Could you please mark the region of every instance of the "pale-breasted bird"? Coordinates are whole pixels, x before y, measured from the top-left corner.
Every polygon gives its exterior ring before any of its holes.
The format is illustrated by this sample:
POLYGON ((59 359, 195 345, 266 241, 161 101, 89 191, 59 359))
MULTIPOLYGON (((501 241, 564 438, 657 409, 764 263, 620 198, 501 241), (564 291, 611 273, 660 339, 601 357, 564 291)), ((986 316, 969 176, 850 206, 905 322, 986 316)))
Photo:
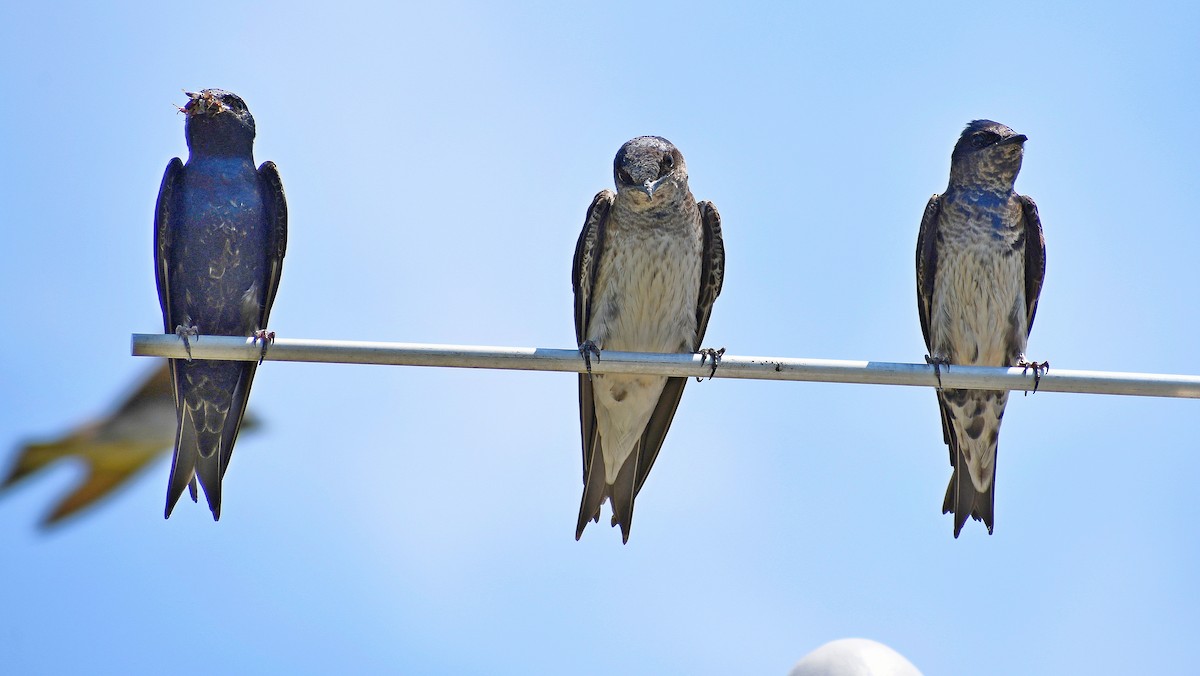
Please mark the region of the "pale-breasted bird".
MULTIPOLYGON (((255 336, 267 343, 266 322, 277 291, 286 244, 287 214, 283 188, 274 162, 264 162, 256 171, 253 158, 255 123, 242 98, 225 90, 209 89, 187 95, 185 133, 190 155, 186 164, 175 158, 168 164, 158 196, 155 220, 155 256, 157 284, 166 333, 178 333, 188 346, 188 336, 207 335, 255 336)), ((237 437, 257 365, 252 362, 172 360, 170 365, 177 409, 177 433, 165 512, 168 517, 185 487, 197 476, 215 520, 220 518, 221 484, 237 437)))
MULTIPOLYGON (((1033 323, 1045 271, 1045 244, 1037 207, 1031 198, 1014 193, 1014 183, 1021 167, 1026 136, 991 120, 974 120, 966 126, 953 150, 949 184, 944 194, 931 196, 923 215, 916 251, 917 304, 929 360, 936 368, 961 365, 1033 367, 1036 380, 1048 365, 1025 361, 1027 339, 1033 323)), ((943 513, 954 513, 954 534, 957 538, 968 516, 983 521, 991 534, 994 522, 994 491, 998 434, 1009 392, 1005 391, 941 389, 937 392, 944 436, 954 471, 943 502, 943 513)))
MULTIPOLYGON (((576 335, 585 361, 605 350, 670 353, 697 352, 703 339, 713 304, 721 289, 724 271, 724 254, 719 213, 709 201, 697 203, 689 190, 687 167, 679 150, 664 138, 645 135, 626 142, 613 160, 616 193, 604 189, 593 199, 577 244, 572 271, 576 335)), ((612 507, 612 525, 620 525, 623 542, 628 540, 634 502, 658 454, 688 379, 679 377, 589 374, 578 377, 583 456, 584 491, 577 521, 577 540, 589 520, 599 521, 601 505, 607 497, 612 507)))

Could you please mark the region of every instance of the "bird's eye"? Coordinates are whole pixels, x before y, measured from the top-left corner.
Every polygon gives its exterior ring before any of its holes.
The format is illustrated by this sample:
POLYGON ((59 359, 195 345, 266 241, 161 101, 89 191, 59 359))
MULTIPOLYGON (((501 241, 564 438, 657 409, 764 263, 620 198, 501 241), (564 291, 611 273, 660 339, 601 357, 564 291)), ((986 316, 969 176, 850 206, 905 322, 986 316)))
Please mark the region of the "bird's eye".
POLYGON ((662 160, 660 162, 659 177, 665 176, 672 171, 674 165, 674 161, 672 156, 668 154, 663 156, 662 160))
POLYGON ((981 148, 989 144, 992 135, 986 132, 981 131, 972 135, 972 145, 976 148, 981 148))
POLYGON ((632 176, 623 168, 618 170, 618 178, 621 183, 628 184, 633 184, 632 176))

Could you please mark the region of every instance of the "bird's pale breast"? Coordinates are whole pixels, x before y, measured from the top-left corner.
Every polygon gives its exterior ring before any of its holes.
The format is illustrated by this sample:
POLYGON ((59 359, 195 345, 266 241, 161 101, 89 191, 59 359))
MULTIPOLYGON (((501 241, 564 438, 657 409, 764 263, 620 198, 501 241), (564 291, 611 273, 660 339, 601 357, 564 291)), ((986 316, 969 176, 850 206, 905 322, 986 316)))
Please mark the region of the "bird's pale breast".
MULTIPOLYGON (((696 347, 696 310, 699 294, 701 260, 703 245, 697 216, 675 222, 622 223, 617 216, 610 221, 596 285, 595 303, 587 337, 602 350, 661 352, 693 351, 696 347)), ((606 375, 594 377, 593 388, 608 484, 615 481, 617 473, 633 449, 650 419, 666 381, 664 377, 606 375)))
POLYGON ((601 261, 588 337, 603 350, 664 352, 690 351, 695 349, 696 311, 699 293, 702 244, 698 223, 659 229, 624 227, 614 220, 609 227, 605 251, 601 261))
MULTIPOLYGON (((948 198, 940 215, 937 271, 933 298, 932 339, 934 355, 948 358, 953 364, 1011 366, 1025 350, 1027 331, 1024 279, 1024 252, 1013 247, 1019 240, 1023 222, 1020 207, 1014 198, 985 202, 948 198)), ((993 479, 997 437, 1007 399, 1007 392, 946 390, 943 395, 968 473, 976 491, 987 491, 993 479)))
POLYGON ((1027 331, 1023 252, 1012 248, 1018 237, 1021 218, 1020 211, 998 206, 996 210, 985 210, 951 203, 944 209, 939 229, 943 237, 938 250, 938 266, 933 297, 932 338, 934 351, 957 364, 1008 366, 1025 350, 1027 331))

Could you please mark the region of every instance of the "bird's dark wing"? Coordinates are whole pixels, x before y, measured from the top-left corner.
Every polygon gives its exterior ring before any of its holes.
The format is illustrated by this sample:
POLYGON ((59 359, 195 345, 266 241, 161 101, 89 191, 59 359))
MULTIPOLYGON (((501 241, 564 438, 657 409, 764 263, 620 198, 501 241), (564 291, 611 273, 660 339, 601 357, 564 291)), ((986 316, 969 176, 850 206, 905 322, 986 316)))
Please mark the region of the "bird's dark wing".
MULTIPOLYGON (((719 211, 710 201, 698 202, 703 235, 703 250, 701 264, 700 287, 696 309, 697 333, 694 349, 700 349, 715 300, 722 288, 725 264, 725 256, 719 211)), ((641 439, 635 491, 635 496, 644 483, 656 459, 672 422, 688 378, 671 377, 666 383, 641 439)))
MULTIPOLYGON (((931 337, 932 307, 937 264, 937 236, 936 227, 940 204, 940 195, 934 194, 928 201, 921 221, 916 252, 916 267, 917 301, 923 337, 931 356, 933 351, 931 337)), ((956 441, 951 428, 943 395, 939 390, 937 396, 944 441, 948 445, 952 467, 956 461, 956 441)))
POLYGON ((1025 294, 1027 309, 1028 329, 1031 330, 1045 274, 1045 243, 1043 230, 1035 201, 1026 196, 1019 196, 1023 207, 1025 230, 1025 294))
MULTIPOLYGON (((219 467, 219 477, 223 478, 229 466, 233 449, 240 431, 242 420, 245 414, 251 387, 257 366, 257 362, 242 362, 242 371, 234 388, 230 403, 230 410, 225 419, 222 435, 221 448, 221 457, 219 467)), ((220 481, 216 482, 219 490, 220 481)))
POLYGON ((259 329, 266 329, 270 311, 278 289, 287 240, 287 208, 283 186, 276 165, 268 160, 258 167, 258 173, 263 201, 266 207, 270 237, 268 244, 268 283, 264 297, 259 329))
POLYGON ((930 328, 935 276, 937 267, 936 226, 940 205, 940 195, 934 194, 928 201, 921 222, 916 251, 916 277, 918 309, 924 339, 928 349, 932 351, 930 328))
POLYGON ((721 226, 721 217, 715 206, 709 201, 698 202, 704 240, 703 257, 701 263, 701 284, 696 313, 697 319, 697 334, 695 348, 699 349, 703 340, 713 305, 722 288, 725 265, 725 254, 721 226))
POLYGON ((577 242, 572 268, 572 284, 574 295, 576 337, 579 344, 585 339, 590 318, 592 295, 599 269, 599 259, 604 246, 606 222, 615 196, 610 190, 601 190, 594 198, 587 212, 584 225, 577 242))
MULTIPOLYGON (((608 217, 615 195, 610 190, 603 190, 596 195, 588 210, 582 230, 578 239, 572 267, 572 284, 574 295, 574 314, 577 343, 582 344, 586 338, 591 315, 591 303, 605 241, 605 231, 608 217)), ((582 444, 584 492, 577 527, 576 540, 580 537, 584 526, 589 519, 598 518, 600 508, 605 496, 604 470, 594 405, 592 383, 587 374, 580 374, 578 378, 580 419, 582 444)))
MULTIPOLYGON (((174 333, 182 318, 176 317, 170 301, 170 270, 176 213, 178 206, 177 194, 182 192, 183 162, 177 157, 168 162, 156 202, 154 244, 157 288, 164 321, 164 333, 174 333)), ((167 360, 172 396, 176 404, 176 429, 182 430, 182 407, 180 403, 180 390, 177 369, 178 360, 167 360)), ((192 498, 196 499, 196 480, 189 472, 187 477, 177 476, 178 453, 174 453, 172 463, 170 491, 174 491, 174 484, 182 482, 178 489, 181 493, 184 485, 190 487, 192 498)), ((179 437, 177 432, 176 444, 178 448, 179 437)), ((126 405, 133 403, 132 398, 126 405)), ((170 504, 166 513, 170 513, 170 504)))
POLYGON ((165 171, 158 195, 155 212, 155 229, 154 244, 157 288, 164 319, 164 333, 173 333, 178 325, 170 304, 169 281, 170 250, 172 245, 172 221, 176 204, 176 190, 179 189, 183 174, 183 162, 178 158, 172 158, 165 171))

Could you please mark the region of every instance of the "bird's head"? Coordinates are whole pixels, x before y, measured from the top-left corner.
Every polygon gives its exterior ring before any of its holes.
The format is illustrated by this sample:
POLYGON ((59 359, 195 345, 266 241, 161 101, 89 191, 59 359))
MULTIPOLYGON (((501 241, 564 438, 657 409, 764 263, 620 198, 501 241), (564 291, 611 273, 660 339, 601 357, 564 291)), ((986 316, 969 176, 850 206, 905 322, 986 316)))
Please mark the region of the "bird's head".
POLYGON ((255 122, 244 101, 238 95, 219 89, 206 89, 199 92, 184 92, 190 100, 178 110, 186 115, 185 133, 190 150, 219 154, 231 154, 250 153, 255 135, 255 122))
POLYGON ((983 119, 970 122, 963 131, 952 153, 951 186, 983 188, 998 191, 1011 190, 1021 166, 1023 157, 1023 145, 1027 137, 1000 123, 983 119))
POLYGON ((686 164, 680 151, 668 140, 655 136, 641 136, 626 142, 619 150, 614 160, 614 178, 619 195, 627 195, 639 205, 673 201, 681 190, 687 191, 687 173, 686 164))

